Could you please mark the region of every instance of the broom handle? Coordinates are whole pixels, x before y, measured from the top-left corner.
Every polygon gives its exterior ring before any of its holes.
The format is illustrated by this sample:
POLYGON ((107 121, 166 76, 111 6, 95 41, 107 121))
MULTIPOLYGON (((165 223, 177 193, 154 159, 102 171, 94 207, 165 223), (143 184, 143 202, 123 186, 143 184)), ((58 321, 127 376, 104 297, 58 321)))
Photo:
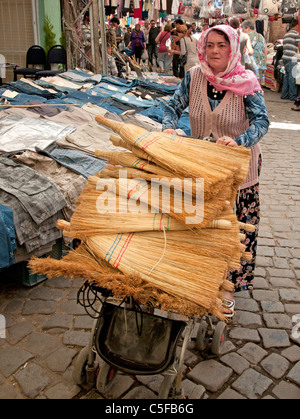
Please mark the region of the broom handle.
POLYGON ((56 226, 59 230, 64 230, 69 228, 70 227, 70 223, 64 220, 61 219, 57 221, 56 226))
POLYGON ((101 115, 99 115, 95 117, 96 122, 97 122, 106 126, 110 128, 114 131, 118 133, 119 133, 122 128, 125 124, 120 122, 111 120, 106 118, 101 115))
POLYGON ((109 160, 110 159, 114 161, 118 162, 119 159, 118 158, 120 154, 124 154, 123 153, 111 151, 107 151, 99 149, 98 149, 96 150, 95 151, 95 155, 96 157, 105 158, 109 160))
POLYGON ((120 147, 122 147, 130 151, 131 151, 131 146, 127 143, 120 137, 116 135, 112 135, 110 136, 110 140, 115 146, 120 147))
POLYGON ((2 104, 1 103, 0 108, 4 107, 7 108, 7 107, 12 108, 29 108, 44 107, 48 107, 52 106, 57 107, 78 107, 81 105, 77 104, 46 104, 40 103, 42 104, 28 105, 20 105, 2 104))
POLYGON ((246 224, 246 223, 239 222, 239 226, 241 230, 242 229, 249 232, 255 232, 256 229, 254 225, 250 224, 246 224))
POLYGON ((209 225, 208 227, 212 228, 221 229, 230 229, 232 227, 232 223, 230 221, 226 220, 213 220, 209 225))
POLYGON ((136 156, 145 160, 146 160, 151 163, 152 161, 153 163, 153 158, 148 155, 145 151, 143 151, 137 147, 134 146, 129 144, 121 138, 120 137, 115 135, 111 135, 110 137, 110 141, 116 146, 118 147, 122 147, 130 151, 136 156))

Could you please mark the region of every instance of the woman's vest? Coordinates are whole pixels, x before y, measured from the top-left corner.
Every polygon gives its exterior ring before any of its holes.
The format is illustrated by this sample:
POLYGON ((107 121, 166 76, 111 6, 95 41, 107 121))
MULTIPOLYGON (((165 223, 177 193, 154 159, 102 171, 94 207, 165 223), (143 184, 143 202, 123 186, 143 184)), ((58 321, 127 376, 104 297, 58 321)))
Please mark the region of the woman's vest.
MULTIPOLYGON (((243 97, 236 95, 231 91, 227 91, 224 97, 218 106, 212 112, 207 94, 207 80, 204 76, 199 66, 195 66, 190 70, 191 80, 189 98, 189 114, 191 129, 191 136, 201 138, 211 136, 215 139, 225 136, 228 136, 234 139, 238 137, 249 128, 249 122, 246 115, 243 99, 243 97)), ((251 159, 247 178, 240 189, 248 188, 258 183, 258 162, 261 151, 260 143, 258 143, 251 147, 251 159)))

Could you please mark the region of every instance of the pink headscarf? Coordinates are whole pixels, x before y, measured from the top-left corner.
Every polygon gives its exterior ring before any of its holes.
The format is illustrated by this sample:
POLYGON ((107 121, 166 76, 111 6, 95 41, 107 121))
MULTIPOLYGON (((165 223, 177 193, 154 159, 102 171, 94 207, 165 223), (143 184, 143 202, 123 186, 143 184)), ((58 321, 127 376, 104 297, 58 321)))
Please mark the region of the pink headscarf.
POLYGON ((229 90, 240 96, 244 96, 252 94, 256 91, 263 91, 254 73, 250 70, 246 70, 240 63, 241 56, 240 51, 240 43, 239 34, 231 27, 227 25, 217 25, 205 31, 198 41, 198 53, 201 70, 210 83, 214 86, 214 88, 220 91, 229 90), (208 64, 206 56, 206 46, 208 34, 214 29, 217 29, 223 32, 228 36, 231 46, 227 68, 224 72, 215 75, 208 64))

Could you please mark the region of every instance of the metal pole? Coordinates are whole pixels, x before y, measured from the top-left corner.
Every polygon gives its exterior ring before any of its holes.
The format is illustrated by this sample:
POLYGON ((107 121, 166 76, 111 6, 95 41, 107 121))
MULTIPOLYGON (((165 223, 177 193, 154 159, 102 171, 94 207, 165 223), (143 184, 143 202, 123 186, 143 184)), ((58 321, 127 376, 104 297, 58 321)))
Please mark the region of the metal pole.
POLYGON ((91 39, 92 41, 92 46, 94 65, 94 70, 96 74, 100 74, 100 61, 99 40, 99 32, 98 28, 99 16, 99 12, 98 7, 97 0, 93 0, 95 1, 92 4, 92 19, 91 23, 92 35, 91 39))
POLYGON ((107 50, 106 46, 107 46, 106 36, 105 17, 105 13, 104 0, 100 0, 98 1, 99 7, 100 28, 101 38, 101 46, 102 66, 102 72, 103 74, 107 74, 107 69, 108 71, 107 64, 107 50))

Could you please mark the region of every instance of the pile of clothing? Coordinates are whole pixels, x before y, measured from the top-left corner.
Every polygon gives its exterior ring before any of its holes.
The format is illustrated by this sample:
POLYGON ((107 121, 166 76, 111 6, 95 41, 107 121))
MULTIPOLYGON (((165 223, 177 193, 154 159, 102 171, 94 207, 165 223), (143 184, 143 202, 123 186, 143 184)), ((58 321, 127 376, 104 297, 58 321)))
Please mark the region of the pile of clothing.
MULTIPOLYGON (((175 90, 178 80, 169 77, 158 76, 155 81, 135 79, 130 82, 119 78, 93 74, 83 70, 71 70, 57 76, 44 78, 38 80, 22 79, 16 82, 8 83, 0 89, 1 98, 0 119, 0 192, 1 217, 0 234, 1 246, 0 269, 20 261, 27 260, 33 255, 40 256, 49 251, 62 235, 55 225, 58 219, 70 220, 75 208, 75 203, 85 186, 88 178, 106 167, 108 160, 95 157, 94 153, 97 148, 115 152, 116 148, 109 139, 113 131, 96 123, 95 116, 102 115, 114 120, 138 125, 150 131, 160 131, 164 107, 175 90)), ((184 128, 187 135, 191 132, 187 112, 180 121, 179 127, 184 128)))

